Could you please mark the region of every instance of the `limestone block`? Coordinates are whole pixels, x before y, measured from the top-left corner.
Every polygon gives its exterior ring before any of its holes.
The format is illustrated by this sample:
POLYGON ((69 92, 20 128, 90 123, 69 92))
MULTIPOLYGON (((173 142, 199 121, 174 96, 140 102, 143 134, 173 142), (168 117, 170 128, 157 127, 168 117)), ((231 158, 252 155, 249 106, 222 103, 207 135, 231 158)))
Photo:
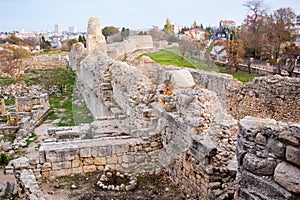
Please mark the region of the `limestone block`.
POLYGON ((97 165, 106 165, 107 161, 106 163, 106 157, 96 157, 94 160, 94 164, 97 165))
POLYGON ((80 166, 81 165, 81 161, 78 159, 74 159, 76 160, 72 160, 71 163, 72 168, 76 168, 80 166))
POLYGON ((114 155, 110 157, 107 157, 107 164, 117 164, 118 160, 118 157, 115 155, 114 155))
POLYGON ((83 173, 83 167, 74 167, 76 168, 71 168, 70 171, 71 174, 78 174, 83 173))
POLYGON ((43 163, 41 166, 42 169, 49 168, 53 167, 52 166, 51 163, 47 162, 48 163, 43 163))
POLYGON ((14 167, 15 170, 28 169, 30 165, 29 164, 29 159, 25 157, 22 157, 18 158, 14 160, 10 161, 10 162, 14 167))
POLYGON ((275 140, 271 138, 269 138, 267 144, 267 148, 269 151, 271 153, 281 158, 284 158, 285 156, 285 147, 283 143, 275 140))
POLYGON ((99 152, 99 148, 97 147, 92 147, 91 152, 91 156, 95 158, 96 157, 100 154, 97 153, 99 152))
POLYGON ((123 162, 128 163, 134 162, 135 160, 135 159, 134 155, 125 155, 127 154, 123 155, 123 162))
POLYGON ((98 150, 98 156, 111 156, 112 154, 112 147, 110 146, 102 146, 104 147, 99 147, 98 150))
POLYGON ((300 138, 300 123, 296 123, 294 124, 290 124, 289 129, 292 133, 294 137, 298 138, 299 140, 300 138))
POLYGON ((52 169, 54 170, 67 169, 71 168, 71 161, 64 161, 66 162, 62 162, 52 163, 52 169))
POLYGON ((86 157, 83 161, 83 163, 85 166, 94 164, 94 159, 91 157, 87 158, 86 157))
POLYGON ((293 146, 294 146, 298 147, 300 144, 299 140, 295 137, 293 136, 291 132, 287 131, 285 131, 281 133, 280 134, 278 138, 282 141, 293 146))
POLYGON ((176 70, 166 71, 164 75, 164 81, 170 81, 174 87, 174 89, 178 89, 191 88, 195 86, 195 82, 193 77, 191 73, 186 69, 182 69, 180 70, 176 70))
POLYGON ((286 159, 291 162, 297 164, 299 167, 300 165, 300 149, 298 148, 293 147, 291 146, 287 146, 286 151, 286 159))
POLYGON ((255 155, 253 154, 247 153, 244 158, 243 161, 243 167, 253 173, 257 175, 273 175, 274 170, 276 166, 276 162, 265 159, 259 158, 255 155))
POLYGON ((136 155, 135 158, 135 162, 140 163, 145 161, 145 159, 146 155, 136 155))
POLYGON ((49 176, 51 177, 55 177, 64 176, 70 175, 70 170, 72 169, 62 169, 58 170, 53 170, 49 172, 49 176))
POLYGON ((82 158, 86 158, 91 157, 91 148, 81 148, 80 151, 80 157, 82 158))
POLYGON ((121 153, 125 153, 129 151, 129 145, 127 144, 120 144, 116 145, 113 145, 112 148, 112 153, 115 154, 121 153))
POLYGON ((241 178, 240 184, 242 188, 248 191, 248 193, 257 195, 260 199, 281 200, 290 199, 293 195, 288 191, 281 187, 273 181, 269 181, 259 176, 257 176, 246 171, 243 171, 240 178, 241 178))
POLYGON ((293 166, 285 162, 281 162, 283 163, 279 163, 275 169, 274 174, 274 180, 278 183, 283 187, 287 189, 288 191, 296 193, 300 193, 300 169, 293 166))
POLYGON ((97 169, 95 165, 90 165, 88 166, 83 166, 83 171, 84 173, 95 172, 97 169))

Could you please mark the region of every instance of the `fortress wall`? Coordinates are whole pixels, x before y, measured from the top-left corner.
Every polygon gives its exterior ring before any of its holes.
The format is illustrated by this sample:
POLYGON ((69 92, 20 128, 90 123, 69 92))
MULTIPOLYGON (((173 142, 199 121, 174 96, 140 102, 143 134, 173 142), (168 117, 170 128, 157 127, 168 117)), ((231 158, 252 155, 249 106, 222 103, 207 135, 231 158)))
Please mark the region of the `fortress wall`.
POLYGON ((300 196, 300 152, 299 148, 300 142, 300 123, 289 124, 269 119, 265 119, 249 117, 246 117, 239 121, 239 127, 237 151, 238 165, 239 163, 237 181, 238 179, 238 185, 237 198, 241 200, 255 199, 257 200, 298 199, 300 196))

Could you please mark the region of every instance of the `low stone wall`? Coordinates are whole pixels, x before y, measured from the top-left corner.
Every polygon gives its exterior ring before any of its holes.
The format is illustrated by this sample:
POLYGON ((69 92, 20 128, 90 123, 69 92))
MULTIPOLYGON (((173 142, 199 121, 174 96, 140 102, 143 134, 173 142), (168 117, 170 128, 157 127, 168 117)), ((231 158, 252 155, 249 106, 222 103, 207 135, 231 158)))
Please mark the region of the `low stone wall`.
POLYGON ((113 138, 104 138, 89 140, 80 140, 64 142, 50 143, 43 143, 39 150, 39 161, 35 167, 41 170, 41 175, 44 177, 54 177, 73 174, 109 170, 117 170, 127 172, 133 172, 140 173, 158 170, 160 168, 158 164, 158 155, 162 147, 161 142, 158 138, 154 140, 136 138, 120 137, 113 138))
POLYGON ((300 143, 300 124, 288 124, 269 119, 263 119, 250 117, 246 117, 239 121, 239 127, 237 151, 238 166, 238 175, 237 179, 239 188, 237 192, 237 198, 241 200, 255 199, 256 200, 279 200, 296 199, 300 198, 300 151, 299 147, 300 143))
POLYGON ((124 40, 123 42, 114 43, 110 44, 107 44, 108 55, 113 58, 116 59, 122 59, 126 57, 126 54, 132 52, 136 50, 141 49, 153 48, 153 44, 152 37, 149 35, 136 35, 134 36, 129 36, 128 40, 124 40))
POLYGON ((300 110, 300 79, 296 78, 282 77, 278 75, 274 75, 276 76, 259 77, 239 88, 229 88, 231 89, 227 94, 226 103, 226 107, 229 113, 233 115, 236 119, 240 119, 246 116, 249 116, 265 118, 271 118, 287 122, 299 122, 300 110))
POLYGON ((58 53, 56 54, 46 54, 36 55, 29 58, 23 59, 24 65, 32 69, 51 69, 59 67, 68 67, 69 65, 69 55, 66 53, 58 53))

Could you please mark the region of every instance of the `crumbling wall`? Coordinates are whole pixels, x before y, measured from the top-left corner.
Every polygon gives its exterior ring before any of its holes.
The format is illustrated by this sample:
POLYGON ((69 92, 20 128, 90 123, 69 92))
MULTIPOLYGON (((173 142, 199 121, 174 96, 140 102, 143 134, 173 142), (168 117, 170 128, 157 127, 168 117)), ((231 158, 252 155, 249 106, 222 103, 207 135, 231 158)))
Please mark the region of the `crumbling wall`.
POLYGON ((65 53, 59 53, 55 54, 44 54, 31 56, 30 58, 26 58, 22 59, 25 66, 30 68, 31 69, 51 69, 59 67, 64 67, 64 68, 69 66, 69 55, 65 53))
POLYGON ((250 116, 264 118, 270 118, 287 122, 299 122, 300 110, 300 79, 296 78, 283 77, 278 75, 274 75, 276 76, 259 77, 239 88, 233 88, 227 95, 226 103, 228 112, 232 114, 236 119, 240 119, 246 116, 250 116))
POLYGON ((249 117, 246 117, 239 121, 239 127, 237 151, 238 167, 238 184, 237 199, 244 200, 252 199, 259 200, 300 199, 300 151, 299 147, 300 141, 300 123, 289 124, 273 120, 274 119, 265 119, 249 117))

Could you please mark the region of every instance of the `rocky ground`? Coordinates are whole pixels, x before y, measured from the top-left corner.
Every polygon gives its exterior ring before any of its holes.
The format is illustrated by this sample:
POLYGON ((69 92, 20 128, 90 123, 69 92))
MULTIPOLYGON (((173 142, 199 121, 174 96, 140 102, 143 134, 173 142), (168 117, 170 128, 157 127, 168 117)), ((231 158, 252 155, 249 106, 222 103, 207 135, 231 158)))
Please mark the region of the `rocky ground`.
POLYGON ((137 185, 135 189, 128 191, 108 191, 100 188, 97 184, 102 174, 99 173, 92 173, 84 175, 77 175, 69 177, 60 177, 54 180, 44 180, 40 186, 44 193, 47 200, 57 200, 55 199, 66 200, 68 199, 75 200, 130 200, 134 199, 139 200, 161 199, 166 200, 176 200, 189 199, 178 189, 180 188, 173 186, 171 182, 166 176, 162 174, 158 175, 138 175, 137 181, 137 185))

